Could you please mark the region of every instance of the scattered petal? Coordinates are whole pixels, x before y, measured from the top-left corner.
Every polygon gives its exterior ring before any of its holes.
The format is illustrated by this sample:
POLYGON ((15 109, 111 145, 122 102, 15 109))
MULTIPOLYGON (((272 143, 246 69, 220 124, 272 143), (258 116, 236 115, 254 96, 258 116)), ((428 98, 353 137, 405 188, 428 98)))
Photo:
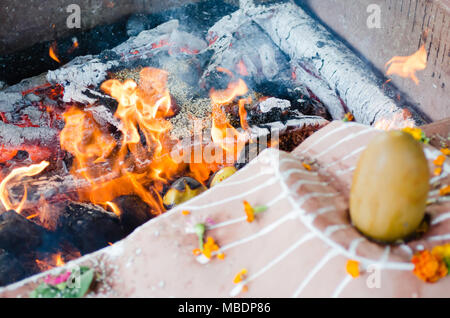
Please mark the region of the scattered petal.
POLYGON ((233 281, 234 284, 238 284, 242 282, 245 278, 248 272, 245 268, 241 270, 235 277, 233 281))
POLYGON ((359 262, 352 260, 348 260, 347 262, 346 269, 348 274, 354 278, 356 278, 360 276, 359 263, 359 262))
POLYGON ((441 155, 439 156, 435 159, 433 163, 437 166, 443 166, 444 163, 446 159, 447 158, 443 155, 441 155))

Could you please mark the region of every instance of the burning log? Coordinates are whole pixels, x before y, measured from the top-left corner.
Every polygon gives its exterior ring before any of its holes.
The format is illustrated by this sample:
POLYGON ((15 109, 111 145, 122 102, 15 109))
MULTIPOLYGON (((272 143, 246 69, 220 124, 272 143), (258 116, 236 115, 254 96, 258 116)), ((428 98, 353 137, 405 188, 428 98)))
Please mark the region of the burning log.
MULTIPOLYGON (((298 72, 296 78, 300 81, 306 77, 306 85, 323 101, 329 100, 328 109, 335 119, 339 119, 346 107, 352 112, 358 122, 370 125, 384 118, 388 118, 396 114, 400 114, 404 111, 396 104, 395 100, 387 96, 381 88, 383 81, 372 73, 367 71, 367 65, 340 41, 334 40, 332 35, 299 7, 291 3, 286 3, 267 6, 255 6, 249 1, 244 1, 239 16, 243 13, 260 26, 283 51, 291 58, 291 62, 298 72), (337 99, 343 100, 343 105, 339 106, 337 99), (305 72, 312 75, 305 77, 305 72)), ((419 113, 414 112, 414 122, 421 125, 425 121, 419 113)))
POLYGON ((87 204, 73 203, 69 203, 60 217, 58 231, 65 236, 79 249, 82 254, 90 253, 107 246, 109 243, 113 243, 123 238, 124 234, 121 227, 119 219, 115 214, 105 211, 99 207, 87 204))
POLYGON ((114 200, 114 204, 116 204, 120 211, 118 211, 119 213, 120 222, 123 228, 124 234, 127 235, 134 231, 138 227, 145 223, 155 216, 151 213, 151 208, 136 195, 131 195, 129 196, 122 196, 114 200))

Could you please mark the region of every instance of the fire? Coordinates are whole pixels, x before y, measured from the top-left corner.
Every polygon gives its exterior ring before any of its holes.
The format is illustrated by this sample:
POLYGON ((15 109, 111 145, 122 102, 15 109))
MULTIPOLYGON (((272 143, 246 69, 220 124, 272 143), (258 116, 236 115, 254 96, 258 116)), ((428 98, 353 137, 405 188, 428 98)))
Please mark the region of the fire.
POLYGON ((390 118, 384 118, 377 121, 373 126, 377 129, 389 131, 390 130, 394 130, 401 129, 409 127, 413 128, 415 127, 415 123, 410 114, 409 111, 405 110, 401 113, 397 113, 395 114, 390 118))
POLYGON ((36 264, 39 268, 42 271, 46 271, 56 267, 61 267, 65 265, 66 264, 63 257, 61 253, 57 253, 52 255, 44 260, 35 259, 36 264))
POLYGON ((90 182, 90 187, 79 191, 80 199, 112 208, 115 213, 119 213, 112 206, 112 201, 119 196, 125 195, 136 194, 151 207, 153 213, 158 214, 164 212, 162 201, 158 193, 162 190, 163 186, 178 173, 181 167, 170 156, 170 141, 168 133, 172 127, 165 118, 173 115, 171 108, 171 97, 166 86, 168 76, 167 72, 153 68, 146 68, 141 71, 139 85, 132 80, 128 80, 123 83, 117 80, 110 80, 103 83, 101 89, 117 100, 119 104, 115 116, 121 121, 120 130, 122 134, 120 141, 116 141, 110 134, 97 124, 89 114, 75 107, 68 110, 64 115, 66 125, 60 136, 61 147, 76 156, 71 173, 90 182))
POLYGON ((4 178, 0 184, 0 200, 6 210, 14 210, 18 213, 21 212, 25 204, 27 197, 27 189, 25 185, 24 189, 24 195, 21 201, 18 205, 15 205, 10 201, 7 186, 10 181, 14 179, 22 179, 25 177, 29 177, 37 175, 47 168, 50 162, 44 161, 39 164, 14 169, 8 176, 4 178))
MULTIPOLYGON (((230 124, 222 107, 233 102, 235 98, 247 94, 248 88, 244 81, 239 78, 236 82, 231 82, 225 90, 218 90, 212 89, 210 93, 210 97, 212 101, 212 127, 211 132, 212 138, 215 144, 219 145, 225 150, 227 154, 233 154, 236 158, 239 153, 245 144, 247 137, 245 134, 240 133, 230 124)), ((246 116, 245 105, 250 99, 241 99, 239 102, 239 111, 241 118, 242 128, 247 130, 248 126, 246 120, 246 116)), ((217 68, 218 72, 223 72, 232 75, 231 71, 221 68, 217 68)))
POLYGON ((115 203, 111 202, 107 202, 106 204, 112 211, 112 212, 118 216, 120 216, 122 212, 121 211, 120 209, 115 203))
POLYGON ((421 71, 425 69, 427 65, 427 53, 424 43, 417 52, 410 56, 394 56, 391 60, 386 63, 385 67, 388 68, 386 75, 389 76, 395 74, 400 76, 404 78, 410 78, 414 81, 416 85, 419 85, 419 81, 416 75, 416 71, 421 71))
POLYGON ((57 43, 55 42, 53 42, 50 47, 49 50, 49 56, 54 60, 60 64, 61 64, 61 62, 58 57, 56 53, 57 49, 57 43))
MULTIPOLYGON (((196 152, 191 152, 190 164, 177 162, 172 156, 173 147, 179 142, 171 139, 169 131, 173 128, 167 118, 173 116, 171 95, 167 87, 168 73, 164 70, 148 67, 141 71, 139 84, 132 80, 121 81, 117 80, 108 80, 101 85, 102 90, 117 100, 118 104, 115 116, 120 122, 119 130, 121 135, 115 138, 105 127, 101 127, 90 114, 74 106, 67 110, 63 115, 66 125, 60 135, 61 148, 75 156, 71 172, 76 178, 88 181, 88 186, 78 189, 79 200, 100 205, 120 216, 122 210, 113 202, 117 197, 125 195, 136 195, 149 205, 152 213, 159 214, 165 212, 161 196, 165 186, 184 173, 205 184, 213 172, 217 171, 224 162, 207 162, 202 155, 202 160, 193 160, 196 152)), ((212 101, 212 147, 203 144, 202 139, 192 147, 198 144, 202 151, 207 149, 222 158, 226 157, 235 160, 248 139, 247 134, 239 132, 228 122, 224 107, 234 102, 236 98, 247 94, 249 88, 241 78, 230 83, 226 90, 212 90, 210 94, 212 101)), ((252 102, 251 98, 242 98, 238 101, 242 127, 248 129, 246 105, 252 102)), ((218 70, 233 75, 230 71, 223 69, 218 70)))

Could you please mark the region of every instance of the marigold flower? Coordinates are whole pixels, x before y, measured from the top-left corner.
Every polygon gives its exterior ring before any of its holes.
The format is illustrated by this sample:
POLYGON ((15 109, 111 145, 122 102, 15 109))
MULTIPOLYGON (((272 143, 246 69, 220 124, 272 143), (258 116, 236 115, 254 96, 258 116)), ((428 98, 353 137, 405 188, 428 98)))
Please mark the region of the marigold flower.
POLYGON ((354 260, 348 260, 347 262, 346 269, 347 273, 354 278, 356 278, 360 276, 359 266, 359 262, 354 260))
POLYGON ((423 140, 425 136, 422 130, 418 128, 407 127, 402 130, 402 131, 407 133, 411 135, 412 137, 418 141, 423 141, 423 140))
POLYGON ((354 121, 354 116, 353 114, 349 112, 350 113, 346 113, 343 119, 344 122, 350 122, 354 121))
POLYGON ((450 194, 450 186, 445 186, 445 187, 440 189, 440 193, 439 191, 440 196, 445 196, 450 194))
POLYGON ((243 269, 235 276, 234 281, 233 279, 234 284, 238 284, 244 280, 248 272, 247 269, 243 268, 245 269, 243 269))
POLYGON ((249 202, 245 201, 243 202, 244 206, 244 209, 247 216, 247 221, 248 223, 252 223, 255 219, 255 215, 259 214, 260 213, 264 212, 269 208, 266 206, 259 206, 253 207, 249 202))
POLYGON ((440 176, 442 173, 442 167, 436 167, 434 171, 434 175, 436 176, 440 176))
POLYGON ((217 251, 220 249, 218 245, 217 245, 212 237, 208 237, 203 249, 203 255, 204 255, 209 259, 211 259, 212 255, 212 253, 217 251))
POLYGON ((442 258, 438 255, 431 253, 427 250, 425 250, 416 255, 412 257, 412 262, 415 266, 413 273, 419 278, 424 281, 429 283, 433 283, 444 277, 448 274, 448 269, 445 263, 442 258))
POLYGON ((442 151, 440 152, 447 156, 450 156, 450 149, 448 148, 443 148, 439 151, 442 151))
POLYGON ((442 258, 450 258, 450 243, 446 243, 448 244, 436 246, 432 249, 432 253, 433 255, 437 255, 442 258))
POLYGON ((434 161, 433 163, 437 166, 443 166, 444 163, 446 159, 446 156, 442 155, 439 155, 434 161))

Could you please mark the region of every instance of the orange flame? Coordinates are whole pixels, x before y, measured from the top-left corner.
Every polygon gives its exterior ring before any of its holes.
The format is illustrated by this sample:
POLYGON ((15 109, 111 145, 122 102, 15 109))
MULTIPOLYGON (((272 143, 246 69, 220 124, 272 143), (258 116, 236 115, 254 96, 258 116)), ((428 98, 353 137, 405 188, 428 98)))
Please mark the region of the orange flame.
POLYGON ((400 76, 404 78, 409 78, 413 80, 416 85, 419 85, 419 81, 416 75, 416 71, 421 71, 425 69, 427 65, 427 53, 424 43, 417 52, 410 56, 394 56, 391 60, 386 63, 385 67, 388 68, 386 75, 389 76, 395 74, 400 76))
POLYGON ((64 266, 66 264, 61 253, 57 253, 52 255, 44 260, 42 260, 36 259, 35 261, 37 265, 42 272, 45 271, 52 269, 52 268, 64 266))
POLYGON ((60 64, 61 64, 61 62, 58 57, 56 53, 57 49, 57 43, 55 42, 53 42, 50 47, 49 50, 49 56, 54 60, 60 64))
MULTIPOLYGON (((117 139, 112 136, 107 129, 96 123, 92 115, 76 107, 69 108, 64 115, 66 125, 60 135, 61 147, 75 157, 71 172, 78 178, 88 181, 89 186, 78 189, 79 199, 101 205, 120 216, 122 210, 112 201, 119 196, 135 194, 149 205, 154 215, 165 212, 161 196, 164 186, 177 177, 188 168, 188 164, 178 163, 171 155, 172 148, 176 143, 170 136, 171 124, 165 119, 173 115, 171 96, 167 87, 168 73, 162 70, 148 67, 141 71, 139 84, 132 80, 121 81, 117 80, 108 80, 101 85, 101 89, 119 102, 115 116, 120 122, 119 129, 122 135, 117 139)), ((223 106, 233 103, 236 97, 246 95, 249 89, 243 80, 239 79, 230 83, 226 90, 211 90, 212 108, 212 147, 203 144, 203 139, 198 142, 202 154, 206 147, 218 157, 236 160, 238 154, 245 144, 248 135, 239 132, 229 123, 223 106)), ((195 160, 195 149, 189 165, 191 176, 203 184, 209 179, 211 172, 217 171, 223 162, 211 162, 202 157, 201 161, 195 160)), ((239 100, 239 111, 243 128, 248 130, 246 104, 251 103, 251 98, 239 100)), ((219 68, 218 70, 234 76, 229 70, 219 68)))
POLYGON ((14 210, 18 213, 21 213, 27 199, 27 189, 25 185, 24 191, 24 195, 21 201, 18 205, 15 205, 10 201, 7 186, 10 181, 14 179, 21 179, 25 177, 29 177, 34 176, 42 172, 50 163, 46 161, 44 161, 39 164, 14 169, 8 176, 4 178, 0 184, 0 200, 6 210, 14 210))
POLYGON ((68 110, 64 115, 66 125, 60 136, 62 148, 72 153, 75 157, 72 173, 90 182, 90 188, 79 191, 80 199, 112 208, 114 212, 119 213, 112 206, 112 201, 119 196, 125 195, 136 194, 151 207, 153 213, 158 214, 164 212, 162 201, 158 193, 167 182, 178 173, 181 167, 170 157, 168 144, 170 144, 168 133, 172 126, 164 118, 172 115, 170 94, 166 86, 168 75, 165 71, 153 68, 146 68, 141 71, 139 85, 132 80, 128 80, 123 83, 117 80, 108 80, 101 85, 101 89, 117 100, 119 104, 115 116, 121 121, 120 129, 122 136, 119 142, 97 124, 89 114, 74 107, 68 110))
POLYGON ((121 211, 119 207, 115 203, 111 202, 107 202, 106 204, 113 212, 115 214, 118 216, 120 216, 122 212, 121 211))

